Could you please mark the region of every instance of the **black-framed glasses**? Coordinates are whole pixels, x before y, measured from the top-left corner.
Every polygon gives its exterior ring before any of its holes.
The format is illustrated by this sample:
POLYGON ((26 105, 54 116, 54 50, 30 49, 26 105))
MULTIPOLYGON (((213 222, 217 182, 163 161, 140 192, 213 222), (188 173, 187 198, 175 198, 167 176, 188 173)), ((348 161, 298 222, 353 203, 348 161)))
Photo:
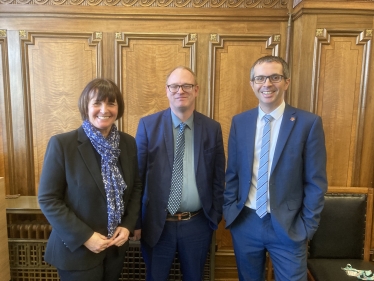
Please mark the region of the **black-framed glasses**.
POLYGON ((192 91, 192 90, 195 85, 191 84, 182 84, 184 85, 170 84, 172 85, 167 85, 168 88, 171 93, 177 93, 181 87, 184 92, 188 92, 192 91))
POLYGON ((277 74, 272 74, 274 75, 266 76, 261 75, 259 76, 255 76, 253 79, 254 83, 259 84, 264 84, 269 77, 270 82, 273 83, 277 83, 281 82, 282 78, 285 76, 277 74))

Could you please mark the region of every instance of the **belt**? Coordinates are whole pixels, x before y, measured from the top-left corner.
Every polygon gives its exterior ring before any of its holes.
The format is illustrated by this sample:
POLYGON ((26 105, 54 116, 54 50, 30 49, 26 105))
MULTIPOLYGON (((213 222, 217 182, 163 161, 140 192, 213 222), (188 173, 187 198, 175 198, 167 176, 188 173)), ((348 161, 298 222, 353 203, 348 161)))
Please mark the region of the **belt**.
POLYGON ((201 208, 200 210, 193 212, 179 212, 172 215, 169 212, 167 215, 166 221, 176 221, 189 220, 193 217, 200 213, 201 212, 201 208))

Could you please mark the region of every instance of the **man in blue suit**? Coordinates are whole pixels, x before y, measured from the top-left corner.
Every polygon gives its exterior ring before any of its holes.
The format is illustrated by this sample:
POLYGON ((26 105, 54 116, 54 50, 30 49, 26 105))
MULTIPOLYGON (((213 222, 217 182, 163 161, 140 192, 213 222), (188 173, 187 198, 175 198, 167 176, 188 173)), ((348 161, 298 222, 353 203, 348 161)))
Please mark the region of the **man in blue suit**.
POLYGON ((178 254, 184 281, 198 281, 202 280, 203 271, 213 232, 217 228, 222 216, 225 159, 221 127, 219 123, 195 111, 195 100, 198 94, 198 87, 195 74, 187 67, 179 66, 168 75, 165 87, 170 106, 168 109, 140 119, 136 137, 140 175, 144 186, 144 191, 140 221, 134 237, 141 240, 142 252, 146 267, 147 275, 146 280, 161 281, 167 281, 176 250, 178 254), (183 149, 181 144, 183 139, 183 149))
POLYGON ((228 151, 228 165, 226 173, 226 189, 224 195, 224 215, 227 227, 231 231, 239 276, 239 280, 252 281, 264 281, 265 253, 269 252, 273 265, 276 280, 287 281, 307 280, 307 240, 312 238, 318 227, 320 216, 324 203, 324 194, 327 189, 326 166, 326 153, 323 128, 321 118, 311 113, 294 108, 284 102, 284 94, 290 83, 288 64, 283 59, 273 56, 266 56, 257 60, 251 68, 250 84, 259 102, 259 107, 234 116, 230 132, 228 151))

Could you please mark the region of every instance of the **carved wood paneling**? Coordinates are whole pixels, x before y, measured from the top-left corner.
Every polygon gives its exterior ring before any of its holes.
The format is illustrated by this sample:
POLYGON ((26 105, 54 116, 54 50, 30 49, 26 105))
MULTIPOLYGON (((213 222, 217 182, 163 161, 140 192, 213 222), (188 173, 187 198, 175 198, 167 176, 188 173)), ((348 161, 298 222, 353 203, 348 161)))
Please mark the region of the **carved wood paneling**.
POLYGON ((0 279, 3 280, 10 280, 10 269, 9 256, 8 239, 7 230, 6 232, 7 226, 6 208, 5 197, 5 182, 3 177, 0 177, 0 229, 2 230, 0 233, 0 252, 2 253, 0 259, 0 279))
POLYGON ((22 61, 24 73, 24 90, 25 116, 19 116, 26 119, 25 135, 27 148, 28 164, 25 163, 33 181, 28 187, 31 193, 36 194, 46 148, 49 138, 53 135, 75 129, 81 125, 81 119, 77 104, 80 93, 89 81, 101 75, 101 33, 77 33, 73 34, 61 33, 30 32, 20 31, 20 38, 22 42, 22 61))
POLYGON ((329 186, 360 186, 360 170, 362 166, 361 157, 363 150, 363 138, 365 129, 372 130, 372 124, 366 124, 364 119, 368 78, 369 59, 371 48, 371 31, 338 31, 322 29, 316 29, 314 63, 312 85, 311 106, 310 111, 314 112, 323 117, 326 139, 326 144, 328 156, 327 167, 329 186))
MULTIPOLYGON (((209 44, 209 78, 209 93, 211 108, 211 116, 221 124, 223 133, 226 157, 228 152, 227 147, 232 116, 252 108, 258 106, 258 100, 254 94, 249 83, 250 75, 250 68, 257 59, 265 55, 279 55, 279 48, 281 40, 280 35, 225 35, 211 34, 211 40, 209 44)), ((224 222, 221 222, 216 238, 219 249, 232 248, 232 244, 231 237, 228 231, 224 229, 224 222)))
POLYGON ((11 124, 12 120, 10 112, 9 84, 8 73, 7 32, 6 30, 0 30, 0 137, 0 177, 4 177, 4 189, 7 195, 10 193, 9 187, 9 183, 13 183, 13 176, 9 168, 12 162, 12 140, 10 132, 11 130, 11 124))
POLYGON ((122 130, 134 136, 136 132, 139 119, 144 116, 151 114, 169 107, 169 103, 166 95, 165 80, 167 75, 175 66, 184 65, 189 67, 195 71, 195 60, 196 62, 195 46, 197 38, 196 34, 149 34, 117 33, 116 38, 115 50, 116 56, 115 62, 116 66, 116 82, 120 87, 124 97, 125 103, 125 113, 119 125, 122 130))
POLYGON ((177 0, 170 0, 166 1, 162 0, 93 0, 0 0, 0 4, 47 5, 52 5, 89 6, 114 6, 137 7, 142 7, 146 8, 151 7, 167 7, 190 8, 268 8, 286 8, 289 0, 243 0, 235 1, 223 0, 219 1, 211 0, 185 0, 181 1, 177 0))

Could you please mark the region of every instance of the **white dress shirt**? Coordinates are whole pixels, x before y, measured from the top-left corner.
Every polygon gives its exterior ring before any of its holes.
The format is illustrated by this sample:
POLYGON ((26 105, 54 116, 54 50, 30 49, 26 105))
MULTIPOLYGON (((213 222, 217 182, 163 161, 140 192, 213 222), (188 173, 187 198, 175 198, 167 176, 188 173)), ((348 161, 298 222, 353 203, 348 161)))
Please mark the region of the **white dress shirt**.
MULTIPOLYGON (((257 183, 259 162, 261 146, 263 131, 265 124, 264 116, 266 113, 262 111, 261 107, 259 105, 259 115, 258 113, 256 132, 255 139, 254 152, 253 165, 252 178, 250 184, 250 189, 248 198, 245 204, 248 208, 256 209, 256 196, 257 188, 256 190, 257 183)), ((270 178, 271 169, 273 160, 274 153, 278 137, 280 128, 282 121, 285 108, 285 102, 283 101, 281 105, 269 114, 275 119, 270 122, 271 130, 270 141, 269 158, 269 162, 268 177, 270 178)), ((270 199, 269 184, 268 186, 268 191, 267 212, 270 213, 270 199)))

